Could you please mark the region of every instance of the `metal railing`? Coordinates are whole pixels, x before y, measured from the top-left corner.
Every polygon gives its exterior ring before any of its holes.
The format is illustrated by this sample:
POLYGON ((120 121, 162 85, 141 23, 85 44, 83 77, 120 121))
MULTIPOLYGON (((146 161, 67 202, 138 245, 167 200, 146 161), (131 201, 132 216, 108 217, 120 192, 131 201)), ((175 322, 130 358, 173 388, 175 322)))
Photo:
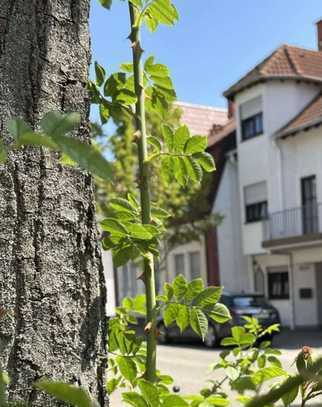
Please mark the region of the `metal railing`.
POLYGON ((293 208, 282 211, 269 214, 268 219, 264 223, 264 241, 302 236, 322 233, 322 203, 314 203, 300 207, 293 208))

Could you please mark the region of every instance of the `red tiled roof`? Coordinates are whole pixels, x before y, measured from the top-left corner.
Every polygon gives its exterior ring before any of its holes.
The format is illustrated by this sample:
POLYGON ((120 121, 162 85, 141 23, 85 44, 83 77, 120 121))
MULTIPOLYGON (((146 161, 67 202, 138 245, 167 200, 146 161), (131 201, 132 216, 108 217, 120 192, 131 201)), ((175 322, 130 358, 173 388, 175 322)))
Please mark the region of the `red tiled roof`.
POLYGON ((227 98, 233 98, 236 93, 246 88, 255 84, 266 80, 279 79, 284 79, 303 80, 317 82, 322 82, 322 52, 304 49, 288 45, 282 45, 267 58, 253 69, 227 90, 224 94, 227 98))
POLYGON ((182 102, 177 102, 176 104, 182 111, 181 122, 189 127, 192 134, 197 135, 206 135, 208 136, 214 125, 219 126, 223 126, 227 121, 227 109, 216 108, 207 106, 196 105, 182 102))
POLYGON ((212 130, 208 138, 208 147, 210 147, 217 143, 234 132, 235 130, 236 132, 236 122, 235 118, 232 118, 222 127, 219 129, 215 127, 212 130))
POLYGON ((276 134, 280 137, 284 137, 296 134, 300 131, 308 129, 315 126, 322 125, 322 93, 319 93, 300 113, 285 126, 276 134))

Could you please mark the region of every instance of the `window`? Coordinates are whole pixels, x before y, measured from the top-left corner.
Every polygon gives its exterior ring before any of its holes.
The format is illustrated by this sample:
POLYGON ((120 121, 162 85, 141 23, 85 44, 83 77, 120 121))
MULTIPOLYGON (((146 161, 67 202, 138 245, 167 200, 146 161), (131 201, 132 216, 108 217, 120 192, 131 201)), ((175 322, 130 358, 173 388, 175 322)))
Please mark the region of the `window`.
POLYGON ((319 226, 319 218, 317 200, 317 193, 316 176, 309 176, 301 179, 302 205, 302 214, 303 232, 304 234, 317 233, 319 226))
POLYGON ((180 274, 185 274, 184 258, 184 254, 175 254, 174 257, 175 274, 176 276, 180 274))
POLYGON ((263 134, 263 113, 259 113, 249 118, 242 120, 242 140, 244 141, 260 135, 263 134))
POLYGON ((190 278, 193 279, 200 278, 200 252, 196 251, 197 252, 190 252, 189 255, 190 275, 190 278))
POLYGON ((269 299, 289 299, 289 275, 287 271, 282 271, 284 272, 269 272, 268 275, 268 289, 269 299))
POLYGON ((245 217, 247 223, 255 222, 267 219, 268 213, 267 191, 266 182, 262 182, 254 184, 244 187, 245 211, 245 217))
POLYGON ((240 109, 242 140, 245 141, 252 138, 263 134, 264 129, 263 128, 262 98, 258 97, 253 99, 242 104, 240 109))
POLYGON ((268 211, 267 205, 267 201, 263 201, 258 203, 252 204, 246 206, 246 222, 248 223, 255 222, 267 219, 268 211))

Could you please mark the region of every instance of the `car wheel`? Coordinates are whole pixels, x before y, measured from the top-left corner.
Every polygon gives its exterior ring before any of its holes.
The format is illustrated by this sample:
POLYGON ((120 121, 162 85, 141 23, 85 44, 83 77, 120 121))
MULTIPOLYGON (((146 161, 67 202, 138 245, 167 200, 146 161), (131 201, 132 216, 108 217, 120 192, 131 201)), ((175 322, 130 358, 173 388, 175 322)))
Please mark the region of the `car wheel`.
POLYGON ((159 323, 157 327, 158 329, 159 334, 158 335, 158 343, 162 345, 162 344, 166 344, 169 343, 169 339, 167 331, 167 329, 162 321, 161 323, 159 323))
POLYGON ((205 346, 209 348, 214 348, 217 343, 217 335, 215 327, 211 325, 209 325, 207 334, 206 335, 204 341, 205 346))

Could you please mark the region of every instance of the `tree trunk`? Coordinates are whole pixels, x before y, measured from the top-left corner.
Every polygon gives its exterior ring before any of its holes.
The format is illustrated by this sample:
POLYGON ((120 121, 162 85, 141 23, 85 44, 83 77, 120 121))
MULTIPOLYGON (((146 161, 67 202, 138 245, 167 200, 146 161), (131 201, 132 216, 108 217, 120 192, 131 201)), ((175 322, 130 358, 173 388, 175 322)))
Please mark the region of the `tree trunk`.
MULTIPOLYGON (((10 155, 8 163, 0 169, 0 305, 7 313, 0 319, 0 368, 7 370, 12 380, 10 387, 10 398, 26 399, 34 406, 59 405, 52 401, 50 405, 45 396, 32 389, 32 383, 43 377, 55 378, 87 387, 104 406, 104 373, 106 361, 106 347, 105 286, 97 236, 93 198, 93 186, 91 176, 76 169, 65 169, 58 163, 58 155, 45 150, 26 148, 10 155)), ((0 0, 0 135, 10 142, 5 123, 11 118, 22 117, 35 126, 43 114, 51 110, 76 111, 82 113, 82 126, 77 136, 85 140, 89 138, 88 116, 89 112, 89 101, 86 89, 90 51, 88 21, 90 0, 0 0)))

